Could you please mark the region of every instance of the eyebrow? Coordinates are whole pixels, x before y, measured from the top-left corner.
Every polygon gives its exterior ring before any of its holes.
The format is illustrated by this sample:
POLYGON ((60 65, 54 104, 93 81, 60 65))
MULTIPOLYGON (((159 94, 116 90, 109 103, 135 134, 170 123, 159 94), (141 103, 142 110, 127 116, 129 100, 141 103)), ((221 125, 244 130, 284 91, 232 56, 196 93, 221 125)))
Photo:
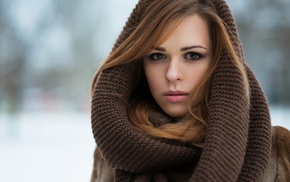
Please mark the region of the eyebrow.
POLYGON ((182 52, 187 50, 197 48, 201 48, 207 50, 208 50, 208 49, 202 46, 198 45, 193 45, 195 46, 191 46, 182 48, 181 49, 182 52))
MULTIPOLYGON (((182 53, 183 52, 187 50, 197 48, 201 48, 207 50, 208 50, 208 49, 202 46, 198 45, 196 45, 192 46, 184 47, 180 49, 182 53)), ((162 47, 158 47, 154 49, 158 51, 166 52, 166 49, 162 47)))

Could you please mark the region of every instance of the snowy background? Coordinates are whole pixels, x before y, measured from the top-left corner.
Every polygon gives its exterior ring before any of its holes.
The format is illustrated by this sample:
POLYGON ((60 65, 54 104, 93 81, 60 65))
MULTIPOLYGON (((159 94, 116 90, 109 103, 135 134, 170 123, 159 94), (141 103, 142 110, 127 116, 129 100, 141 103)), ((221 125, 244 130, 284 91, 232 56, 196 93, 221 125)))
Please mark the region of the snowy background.
POLYGON ((15 118, 0 116, 0 182, 40 182, 80 182, 89 181, 92 169, 93 161, 93 151, 95 146, 91 130, 89 113, 63 113, 59 114, 51 113, 39 113, 35 114, 21 114, 15 118))
MULTIPOLYGON (((82 182, 89 181, 92 169, 95 144, 90 126, 90 84, 95 71, 100 63, 107 55, 137 0, 8 0, 0 0, 0 123, 0 182, 82 182)), ((246 59, 254 71, 266 94, 270 104, 272 121, 272 125, 280 125, 290 129, 290 98, 289 94, 290 86, 290 0, 259 0, 255 1, 247 0, 240 1, 232 0, 227 0, 232 10, 237 22, 242 41, 244 45, 246 59)))

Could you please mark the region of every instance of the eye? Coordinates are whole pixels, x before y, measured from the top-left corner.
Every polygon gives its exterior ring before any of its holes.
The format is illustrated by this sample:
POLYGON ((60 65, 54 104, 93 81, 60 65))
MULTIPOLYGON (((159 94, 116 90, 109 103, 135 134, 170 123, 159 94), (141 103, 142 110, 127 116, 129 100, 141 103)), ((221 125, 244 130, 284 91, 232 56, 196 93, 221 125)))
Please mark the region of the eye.
POLYGON ((202 58, 203 57, 202 54, 193 52, 188 52, 190 53, 186 53, 184 56, 184 59, 191 60, 198 60, 202 58))
POLYGON ((151 60, 155 61, 165 59, 167 58, 166 55, 165 55, 161 53, 153 53, 151 54, 147 57, 151 60))

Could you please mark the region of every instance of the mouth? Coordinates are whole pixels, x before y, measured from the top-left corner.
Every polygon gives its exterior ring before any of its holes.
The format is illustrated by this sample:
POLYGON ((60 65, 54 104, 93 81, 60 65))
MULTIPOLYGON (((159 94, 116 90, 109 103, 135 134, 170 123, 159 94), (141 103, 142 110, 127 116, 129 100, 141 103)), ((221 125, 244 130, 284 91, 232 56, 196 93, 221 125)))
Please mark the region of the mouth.
POLYGON ((177 96, 184 95, 188 95, 188 93, 181 91, 177 91, 179 90, 175 91, 169 91, 163 94, 166 96, 177 96))
POLYGON ((187 98, 188 94, 188 93, 180 91, 169 91, 165 93, 164 94, 164 95, 167 101, 170 102, 175 103, 182 102, 187 98))

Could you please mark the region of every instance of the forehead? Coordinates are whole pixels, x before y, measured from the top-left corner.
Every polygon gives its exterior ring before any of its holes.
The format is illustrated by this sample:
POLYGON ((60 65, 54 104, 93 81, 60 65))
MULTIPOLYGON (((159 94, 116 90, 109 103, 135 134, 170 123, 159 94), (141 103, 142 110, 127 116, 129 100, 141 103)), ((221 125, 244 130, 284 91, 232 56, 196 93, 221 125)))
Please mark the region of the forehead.
POLYGON ((159 41, 157 41, 157 45, 155 46, 165 45, 169 44, 167 45, 173 46, 171 45, 186 44, 202 44, 206 46, 210 46, 211 43, 210 38, 209 29, 207 21, 196 14, 192 15, 191 15, 179 20, 177 20, 171 24, 170 24, 161 32, 161 36, 159 41))

